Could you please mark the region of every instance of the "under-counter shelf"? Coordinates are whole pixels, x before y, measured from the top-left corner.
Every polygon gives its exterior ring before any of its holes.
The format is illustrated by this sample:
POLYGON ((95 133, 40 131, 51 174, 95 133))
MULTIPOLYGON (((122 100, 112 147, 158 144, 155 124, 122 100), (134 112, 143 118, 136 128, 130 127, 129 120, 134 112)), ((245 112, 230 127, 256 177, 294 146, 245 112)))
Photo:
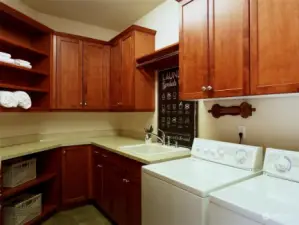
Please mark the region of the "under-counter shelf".
POLYGON ((48 181, 54 178, 55 178, 56 174, 54 173, 50 173, 52 174, 48 174, 42 175, 33 180, 27 182, 23 184, 16 187, 10 188, 3 188, 2 199, 4 200, 8 198, 16 195, 40 184, 48 181))
POLYGON ((57 210, 57 206, 55 205, 49 205, 45 204, 44 206, 43 204, 42 214, 34 219, 24 224, 27 225, 31 225, 38 224, 44 219, 48 217, 57 210))

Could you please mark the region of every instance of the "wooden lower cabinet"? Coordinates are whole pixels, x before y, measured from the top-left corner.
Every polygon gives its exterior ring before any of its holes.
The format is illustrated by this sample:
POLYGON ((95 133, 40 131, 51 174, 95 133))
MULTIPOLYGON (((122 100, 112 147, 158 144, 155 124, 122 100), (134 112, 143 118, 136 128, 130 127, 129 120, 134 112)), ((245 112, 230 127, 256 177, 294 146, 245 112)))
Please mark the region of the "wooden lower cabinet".
POLYGON ((95 148, 93 156, 95 157, 94 162, 93 193, 97 206, 101 208, 117 225, 141 225, 141 168, 142 164, 110 152, 101 149, 95 148))
POLYGON ((68 207, 74 205, 81 204, 87 202, 88 198, 89 182, 89 146, 76 146, 72 147, 62 148, 62 207, 68 207))

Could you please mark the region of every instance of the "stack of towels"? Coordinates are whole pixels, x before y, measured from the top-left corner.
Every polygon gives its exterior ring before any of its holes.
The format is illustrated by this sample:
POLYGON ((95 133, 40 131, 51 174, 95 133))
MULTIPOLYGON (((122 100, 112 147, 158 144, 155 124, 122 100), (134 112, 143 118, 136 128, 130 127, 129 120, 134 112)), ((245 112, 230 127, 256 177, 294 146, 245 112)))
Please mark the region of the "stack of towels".
POLYGON ((3 62, 14 64, 14 60, 12 58, 11 60, 11 55, 7 53, 3 52, 0 52, 0 61, 3 62))
POLYGON ((5 52, 0 52, 0 61, 2 62, 14 64, 19 66, 31 69, 32 67, 31 63, 27 61, 20 59, 12 59, 10 54, 5 52))
POLYGON ((22 91, 11 92, 9 91, 0 91, 0 106, 7 108, 13 108, 20 107, 24 109, 28 109, 31 108, 32 104, 32 102, 30 97, 26 92, 22 91))

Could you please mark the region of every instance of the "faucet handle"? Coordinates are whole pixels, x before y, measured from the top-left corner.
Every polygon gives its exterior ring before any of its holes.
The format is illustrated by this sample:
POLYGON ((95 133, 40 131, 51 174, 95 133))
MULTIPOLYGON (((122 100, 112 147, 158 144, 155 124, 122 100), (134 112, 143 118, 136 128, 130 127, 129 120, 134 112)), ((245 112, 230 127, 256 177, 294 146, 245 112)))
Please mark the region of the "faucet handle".
POLYGON ((170 146, 171 145, 170 141, 171 137, 169 136, 167 136, 167 145, 170 146))

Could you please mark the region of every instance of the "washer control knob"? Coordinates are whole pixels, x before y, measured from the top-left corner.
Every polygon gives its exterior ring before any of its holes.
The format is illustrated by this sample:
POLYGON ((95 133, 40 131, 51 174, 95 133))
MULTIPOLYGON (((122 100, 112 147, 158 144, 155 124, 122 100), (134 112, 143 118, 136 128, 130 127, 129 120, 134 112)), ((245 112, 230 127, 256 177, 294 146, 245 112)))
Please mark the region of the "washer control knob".
POLYGON ((285 173, 285 172, 290 171, 291 167, 292 167, 291 160, 286 156, 282 157, 281 156, 277 162, 276 161, 275 167, 278 172, 285 173))
POLYGON ((241 149, 242 150, 238 150, 236 153, 236 162, 239 164, 244 164, 246 161, 248 157, 247 153, 246 151, 241 149))

